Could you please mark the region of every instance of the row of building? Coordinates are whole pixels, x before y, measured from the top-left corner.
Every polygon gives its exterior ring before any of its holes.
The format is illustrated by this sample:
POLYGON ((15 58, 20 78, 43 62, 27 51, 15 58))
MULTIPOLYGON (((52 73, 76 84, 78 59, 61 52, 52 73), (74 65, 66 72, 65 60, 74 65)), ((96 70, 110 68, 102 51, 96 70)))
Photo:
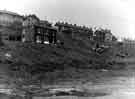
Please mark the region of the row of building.
POLYGON ((3 10, 0 10, 0 38, 3 42, 10 41, 16 41, 29 42, 46 43, 46 42, 51 43, 57 43, 58 39, 59 39, 58 36, 59 35, 62 33, 66 33, 67 35, 71 35, 72 38, 77 37, 88 38, 91 40, 95 40, 101 42, 108 41, 112 41, 114 36, 112 34, 110 30, 108 30, 98 29, 94 31, 92 30, 94 29, 83 26, 77 26, 75 23, 74 25, 67 23, 61 22, 57 22, 55 25, 51 26, 53 25, 49 22, 45 20, 41 20, 35 15, 30 15, 26 16, 20 15, 16 13, 11 12, 3 10))
POLYGON ((58 22, 54 25, 57 26, 58 30, 62 33, 67 33, 73 37, 74 39, 74 37, 89 38, 90 40, 103 43, 106 42, 116 41, 117 40, 115 36, 112 34, 111 30, 107 29, 105 29, 99 28, 94 30, 93 28, 89 28, 84 26, 77 26, 75 23, 74 25, 62 22, 58 22))
POLYGON ((35 15, 33 15, 23 16, 16 13, 11 12, 3 10, 0 10, 0 40, 5 43, 6 42, 10 41, 14 41, 31 42, 38 42, 45 43, 43 42, 47 41, 51 43, 56 43, 56 37, 57 29, 51 26, 53 25, 47 21, 41 20, 35 15))

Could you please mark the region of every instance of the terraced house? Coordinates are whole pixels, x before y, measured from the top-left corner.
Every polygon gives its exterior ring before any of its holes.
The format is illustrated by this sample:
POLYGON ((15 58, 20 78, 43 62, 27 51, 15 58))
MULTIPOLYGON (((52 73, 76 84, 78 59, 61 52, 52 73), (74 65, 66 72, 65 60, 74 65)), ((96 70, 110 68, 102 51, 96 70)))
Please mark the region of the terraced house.
POLYGON ((23 23, 22 39, 23 42, 27 42, 42 43, 47 43, 45 42, 51 43, 55 43, 57 42, 56 37, 57 29, 53 28, 51 24, 52 23, 50 23, 47 21, 41 20, 37 17, 34 15, 30 15, 26 17, 25 16, 23 23))
POLYGON ((22 28, 23 16, 19 15, 19 14, 4 10, 0 10, 0 31, 1 41, 5 43, 9 41, 9 40, 13 41, 11 40, 17 41, 17 40, 21 41, 21 34, 22 28))

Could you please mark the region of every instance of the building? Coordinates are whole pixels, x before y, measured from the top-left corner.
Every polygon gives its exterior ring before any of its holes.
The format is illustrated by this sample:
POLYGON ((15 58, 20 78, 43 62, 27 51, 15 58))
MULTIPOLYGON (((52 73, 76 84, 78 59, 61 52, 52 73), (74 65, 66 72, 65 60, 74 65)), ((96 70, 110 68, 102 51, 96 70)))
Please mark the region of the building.
POLYGON ((0 10, 0 26, 10 26, 11 24, 18 23, 22 24, 23 18, 24 17, 16 13, 4 10, 0 10))
POLYGON ((47 27, 51 27, 53 25, 51 23, 45 20, 40 20, 40 26, 47 27))
POLYGON ((21 34, 22 28, 23 16, 20 15, 16 13, 4 10, 0 10, 0 34, 1 38, 0 36, 2 42, 6 43, 7 42, 10 40, 12 41, 12 40, 16 41, 21 40, 21 34))
POLYGON ((34 41, 38 43, 43 43, 41 44, 49 42, 48 43, 48 44, 55 43, 53 44, 57 43, 57 36, 56 38, 57 33, 57 29, 56 29, 52 27, 48 27, 38 26, 34 26, 35 37, 34 41))
POLYGON ((47 21, 40 20, 39 18, 34 15, 28 15, 30 16, 26 16, 24 19, 23 24, 22 39, 23 42, 29 42, 40 43, 44 43, 46 42, 51 43, 55 43, 57 42, 56 39, 57 41, 56 37, 57 29, 53 28, 49 22, 47 21))
POLYGON ((28 15, 30 16, 25 16, 23 21, 23 25, 22 36, 22 41, 25 42, 35 42, 35 33, 34 26, 39 24, 40 20, 39 19, 36 15, 28 15))
POLYGON ((62 22, 58 22, 54 25, 57 26, 59 33, 62 33, 67 35, 65 36, 69 36, 69 37, 78 39, 79 38, 83 38, 91 40, 93 40, 93 32, 92 28, 90 28, 83 26, 84 27, 80 26, 75 25, 77 24, 72 25, 74 24, 70 24, 66 22, 67 23, 62 22))

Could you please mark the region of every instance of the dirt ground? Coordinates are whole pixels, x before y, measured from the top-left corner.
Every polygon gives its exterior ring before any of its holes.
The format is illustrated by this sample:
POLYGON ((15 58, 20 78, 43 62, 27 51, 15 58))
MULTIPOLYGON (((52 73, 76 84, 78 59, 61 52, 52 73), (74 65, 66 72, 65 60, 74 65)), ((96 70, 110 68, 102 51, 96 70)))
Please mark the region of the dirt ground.
MULTIPOLYGON (((124 59, 123 61, 129 62, 128 63, 126 67, 128 67, 127 68, 123 70, 103 70, 105 69, 99 70, 78 70, 79 73, 80 71, 79 77, 74 73, 70 69, 70 72, 74 74, 71 75, 75 75, 77 76, 74 77, 72 76, 72 79, 69 79, 65 81, 64 80, 58 83, 51 85, 51 87, 58 87, 56 88, 63 87, 76 87, 84 89, 85 89, 92 95, 86 96, 61 96, 43 97, 35 97, 32 99, 134 99, 135 97, 135 69, 134 64, 132 64, 134 61, 133 57, 132 59, 124 59)), ((44 87, 50 87, 48 86, 50 85, 46 86, 44 87)))
POLYGON ((81 88, 86 89, 91 93, 91 96, 85 96, 87 97, 81 96, 60 96, 44 97, 34 97, 34 99, 134 99, 135 97, 135 71, 133 70, 123 70, 119 71, 103 71, 99 72, 99 76, 101 74, 100 78, 97 77, 96 80, 88 79, 90 80, 86 82, 81 84, 77 83, 73 85, 73 82, 72 85, 70 81, 69 83, 67 82, 62 84, 56 85, 51 86, 51 87, 55 86, 60 87, 73 87, 73 86, 81 88), (103 75, 106 74, 111 74, 107 76, 105 76, 103 75))
MULTIPOLYGON (((73 87, 86 90, 90 94, 86 96, 82 95, 82 96, 78 94, 79 95, 74 96, 61 94, 60 96, 52 95, 54 96, 33 96, 33 99, 134 99, 135 97, 135 69, 134 58, 126 58, 128 59, 119 60, 122 61, 127 62, 126 67, 125 69, 117 70, 108 70, 102 69, 98 70, 82 69, 76 69, 72 68, 66 69, 62 71, 57 71, 49 72, 44 76, 42 84, 42 88, 46 89, 49 88, 71 88, 73 87)), ((3 67, 3 65, 1 69, 0 67, 0 82, 1 80, 0 87, 0 91, 6 87, 3 87, 8 85, 2 85, 7 81, 12 78, 8 78, 7 74, 7 66, 3 67), (6 77, 6 81, 5 79, 6 77), (3 80, 3 84, 2 82, 3 80)), ((42 93, 44 91, 43 89, 42 93)), ((6 98, 9 99, 11 98, 6 98)))

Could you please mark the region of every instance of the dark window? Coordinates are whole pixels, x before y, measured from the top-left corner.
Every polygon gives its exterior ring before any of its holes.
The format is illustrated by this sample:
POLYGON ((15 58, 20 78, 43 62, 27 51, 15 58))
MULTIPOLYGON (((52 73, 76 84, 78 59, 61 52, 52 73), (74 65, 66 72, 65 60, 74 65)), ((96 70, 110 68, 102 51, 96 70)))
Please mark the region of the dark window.
POLYGON ((7 38, 11 41, 21 41, 22 36, 21 38, 21 36, 9 35, 9 38, 7 38))

